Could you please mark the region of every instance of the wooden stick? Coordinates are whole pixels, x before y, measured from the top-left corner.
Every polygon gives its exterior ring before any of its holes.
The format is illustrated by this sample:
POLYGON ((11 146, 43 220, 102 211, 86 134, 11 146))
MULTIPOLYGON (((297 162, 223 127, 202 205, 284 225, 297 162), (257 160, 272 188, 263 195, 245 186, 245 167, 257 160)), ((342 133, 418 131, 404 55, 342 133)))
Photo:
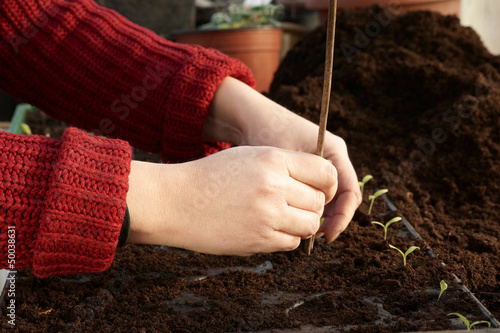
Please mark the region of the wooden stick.
MULTIPOLYGON (((320 120, 316 155, 323 157, 324 142, 326 131, 329 107, 332 82, 333 62, 334 56, 335 34, 337 10, 337 0, 330 0, 329 5, 329 10, 327 30, 326 55, 325 62, 324 80, 322 95, 320 120)), ((304 249, 308 256, 310 254, 314 244, 315 234, 312 237, 304 241, 304 249)))

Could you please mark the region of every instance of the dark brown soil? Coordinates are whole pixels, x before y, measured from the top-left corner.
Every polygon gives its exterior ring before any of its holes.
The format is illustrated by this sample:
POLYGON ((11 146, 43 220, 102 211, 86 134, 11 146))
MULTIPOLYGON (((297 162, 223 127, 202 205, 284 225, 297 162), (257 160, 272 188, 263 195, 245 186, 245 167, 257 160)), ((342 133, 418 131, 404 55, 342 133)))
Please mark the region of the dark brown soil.
MULTIPOLYGON (((113 332, 186 332, 291 331, 295 329, 310 332, 387 332, 444 330, 458 327, 446 315, 452 311, 468 315, 472 321, 488 319, 457 283, 454 274, 463 281, 496 317, 500 318, 499 223, 500 190, 498 182, 500 155, 500 58, 489 54, 473 31, 459 26, 457 18, 422 12, 395 17, 365 46, 346 58, 340 46, 355 45, 356 26, 363 30, 373 18, 367 10, 340 12, 338 20, 337 47, 329 129, 346 139, 353 162, 360 178, 369 173, 376 178, 365 186, 365 200, 349 227, 336 242, 328 245, 320 238, 310 257, 299 251, 254 256, 247 258, 209 256, 177 249, 148 246, 128 246, 118 250, 112 268, 101 274, 54 277, 40 280, 25 271, 17 277, 16 328, 11 327, 2 314, 2 327, 10 331, 113 332), (405 216, 423 238, 412 237, 401 221, 392 225, 384 242, 382 228, 371 224, 372 219, 384 222, 395 216, 405 216), (377 199, 372 216, 367 216, 368 196, 378 188, 389 188, 388 196, 399 209, 394 213, 384 200, 377 199), (394 244, 404 250, 413 245, 421 248, 409 255, 406 268, 400 254, 387 245, 394 244), (450 285, 438 302, 440 280, 450 285)), ((288 54, 277 73, 269 96, 317 123, 319 113, 326 34, 323 28, 309 35, 288 54)))

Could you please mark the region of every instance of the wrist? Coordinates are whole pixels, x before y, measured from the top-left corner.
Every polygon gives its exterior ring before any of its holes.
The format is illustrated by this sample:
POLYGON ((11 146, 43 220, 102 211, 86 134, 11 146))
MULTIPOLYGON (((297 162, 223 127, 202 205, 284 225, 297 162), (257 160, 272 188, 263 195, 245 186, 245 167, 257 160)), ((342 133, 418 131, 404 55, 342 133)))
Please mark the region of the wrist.
POLYGON ((315 152, 318 132, 318 126, 297 115, 259 93, 245 84, 231 77, 226 77, 213 98, 204 129, 204 138, 220 141, 227 141, 237 145, 270 146, 298 151, 315 152))
POLYGON ((219 86, 211 102, 208 114, 203 129, 203 136, 205 140, 223 141, 238 145, 242 145, 242 138, 244 135, 244 124, 241 116, 240 105, 242 96, 240 89, 247 89, 254 90, 238 80, 231 77, 226 77, 219 86))
POLYGON ((169 238, 172 234, 167 216, 169 215, 169 211, 174 204, 172 197, 165 197, 169 189, 172 190, 172 184, 167 183, 177 176, 175 174, 164 176, 164 169, 173 170, 175 165, 160 164, 137 161, 132 161, 131 166, 131 171, 129 177, 129 190, 127 194, 127 205, 130 216, 130 234, 127 243, 142 244, 169 245, 169 238))
POLYGON ((193 226, 191 215, 193 209, 196 209, 194 202, 199 203, 199 188, 195 180, 206 182, 206 175, 200 172, 193 166, 195 162, 189 162, 177 164, 162 164, 132 161, 129 179, 129 191, 127 195, 127 204, 130 215, 130 234, 128 243, 138 244, 161 245, 190 249, 194 240, 186 235, 193 226))

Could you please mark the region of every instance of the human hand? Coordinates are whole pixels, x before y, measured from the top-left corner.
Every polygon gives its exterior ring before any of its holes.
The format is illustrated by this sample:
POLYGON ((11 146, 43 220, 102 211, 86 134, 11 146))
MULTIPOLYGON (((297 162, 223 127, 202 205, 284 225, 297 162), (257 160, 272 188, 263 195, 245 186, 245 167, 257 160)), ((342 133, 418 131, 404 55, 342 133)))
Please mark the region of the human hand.
POLYGON ((336 168, 339 176, 338 183, 338 190, 334 198, 325 208, 324 215, 325 220, 315 237, 320 237, 324 235, 326 240, 330 242, 334 241, 346 229, 359 205, 361 204, 362 198, 356 174, 348 155, 347 147, 344 140, 339 137, 327 132, 325 137, 324 154, 324 158, 330 160, 336 168))
MULTIPOLYGON (((205 134, 207 138, 231 142, 241 145, 272 146, 295 151, 315 153, 317 144, 318 132, 318 126, 284 108, 234 78, 226 78, 218 90, 212 103, 211 112, 205 127, 205 134)), ((325 209, 324 214, 325 220, 315 237, 325 236, 328 242, 335 240, 341 232, 345 231, 361 201, 361 196, 356 173, 350 160, 344 140, 334 134, 327 132, 325 138, 323 158, 331 161, 338 171, 338 191, 334 198, 325 209)))
POLYGON ((229 149, 196 161, 180 164, 155 164, 133 161, 131 169, 127 199, 131 220, 131 231, 129 242, 172 246, 206 253, 222 255, 249 255, 257 253, 293 250, 300 244, 300 240, 312 236, 318 229, 325 203, 331 201, 337 190, 337 173, 333 165, 324 159, 310 154, 267 147, 239 147, 229 149))

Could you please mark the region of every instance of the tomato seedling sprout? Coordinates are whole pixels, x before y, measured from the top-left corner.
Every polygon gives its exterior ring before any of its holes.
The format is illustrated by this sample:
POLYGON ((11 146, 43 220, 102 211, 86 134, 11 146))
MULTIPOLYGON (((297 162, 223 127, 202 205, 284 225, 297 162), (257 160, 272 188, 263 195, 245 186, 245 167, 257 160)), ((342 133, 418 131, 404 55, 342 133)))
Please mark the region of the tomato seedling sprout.
POLYGON ((386 189, 383 189, 376 191, 374 194, 369 196, 369 200, 371 200, 370 206, 369 208, 368 215, 370 215, 373 205, 375 199, 383 194, 387 193, 389 191, 386 189))
POLYGON ((441 280, 440 283, 440 289, 441 289, 440 293, 438 297, 438 301, 439 300, 443 293, 448 287, 447 283, 443 280, 441 280))
POLYGON ((394 223, 402 220, 402 218, 400 217, 395 217, 389 221, 385 224, 382 223, 377 221, 372 221, 371 223, 375 225, 379 225, 384 228, 384 240, 386 240, 387 236, 387 230, 390 225, 394 223))
POLYGON ((394 249, 401 253, 402 257, 403 255, 404 266, 406 266, 406 259, 409 254, 418 249, 420 249, 420 248, 416 246, 412 246, 404 253, 398 248, 390 244, 389 243, 389 247, 394 249))
POLYGON ((362 180, 358 182, 359 186, 360 186, 361 193, 363 196, 364 186, 367 182, 373 178, 373 176, 371 175, 366 175, 362 180))
POLYGON ((476 321, 472 323, 470 323, 468 319, 464 316, 458 313, 449 313, 448 316, 454 315, 460 318, 466 326, 467 328, 467 330, 471 330, 471 328, 477 325, 482 324, 487 324, 489 328, 490 326, 491 328, 491 323, 488 321, 476 321))

